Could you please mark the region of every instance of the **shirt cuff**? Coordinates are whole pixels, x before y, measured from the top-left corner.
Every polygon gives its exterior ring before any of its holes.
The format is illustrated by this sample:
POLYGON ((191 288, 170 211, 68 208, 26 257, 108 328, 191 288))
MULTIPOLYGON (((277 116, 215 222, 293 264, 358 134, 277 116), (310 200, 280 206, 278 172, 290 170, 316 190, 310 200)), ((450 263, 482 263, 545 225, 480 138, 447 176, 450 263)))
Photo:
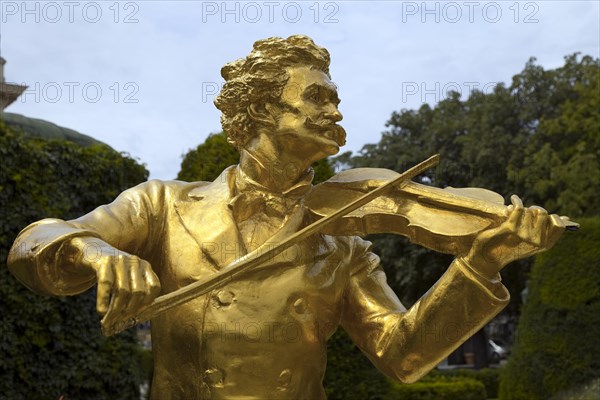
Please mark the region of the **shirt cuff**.
POLYGON ((507 289, 501 282, 501 277, 499 273, 496 273, 494 277, 491 278, 484 275, 470 265, 461 257, 457 257, 453 263, 467 278, 476 284, 485 292, 490 296, 499 301, 509 301, 510 297, 507 289))

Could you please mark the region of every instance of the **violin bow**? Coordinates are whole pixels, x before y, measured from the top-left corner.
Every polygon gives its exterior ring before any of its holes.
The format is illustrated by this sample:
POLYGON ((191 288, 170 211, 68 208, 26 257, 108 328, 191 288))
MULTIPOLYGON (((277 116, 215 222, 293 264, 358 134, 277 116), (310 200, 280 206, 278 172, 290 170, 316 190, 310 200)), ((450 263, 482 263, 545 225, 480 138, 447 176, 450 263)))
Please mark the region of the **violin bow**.
MULTIPOLYGON (((101 321, 102 333, 106 336, 112 336, 138 324, 152 319, 166 311, 194 299, 228 283, 247 270, 258 266, 299 242, 318 232, 326 225, 352 212, 385 193, 389 189, 396 186, 402 186, 415 177, 439 163, 440 155, 436 154, 407 170, 394 179, 362 196, 330 214, 308 225, 277 244, 273 245, 273 242, 266 243, 249 253, 237 259, 219 271, 210 276, 195 282, 172 292, 158 297, 138 314, 128 319, 114 322, 106 319, 106 315, 101 321)), ((303 213, 295 213, 290 218, 298 217, 303 213)))

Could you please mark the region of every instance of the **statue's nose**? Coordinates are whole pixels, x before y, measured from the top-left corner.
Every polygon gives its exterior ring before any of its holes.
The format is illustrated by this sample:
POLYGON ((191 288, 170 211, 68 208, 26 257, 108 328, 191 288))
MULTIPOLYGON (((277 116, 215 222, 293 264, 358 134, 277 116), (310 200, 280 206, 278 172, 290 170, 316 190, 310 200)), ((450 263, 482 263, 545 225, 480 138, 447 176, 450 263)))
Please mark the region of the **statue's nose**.
POLYGON ((342 120, 343 118, 342 114, 340 112, 337 108, 334 108, 334 109, 328 112, 324 113, 324 118, 326 118, 334 122, 338 122, 342 120))

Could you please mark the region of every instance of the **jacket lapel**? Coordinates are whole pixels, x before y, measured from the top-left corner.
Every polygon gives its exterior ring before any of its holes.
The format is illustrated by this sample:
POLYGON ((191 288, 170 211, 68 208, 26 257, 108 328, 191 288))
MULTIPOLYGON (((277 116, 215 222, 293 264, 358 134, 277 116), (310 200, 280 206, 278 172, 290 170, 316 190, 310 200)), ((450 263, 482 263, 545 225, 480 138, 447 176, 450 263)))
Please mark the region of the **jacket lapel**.
POLYGON ((187 198, 175 203, 175 208, 178 215, 187 232, 193 237, 202 251, 204 257, 219 270, 238 258, 246 254, 246 250, 228 204, 232 196, 233 182, 235 170, 235 166, 228 168, 213 182, 205 186, 198 187, 190 191, 187 198))

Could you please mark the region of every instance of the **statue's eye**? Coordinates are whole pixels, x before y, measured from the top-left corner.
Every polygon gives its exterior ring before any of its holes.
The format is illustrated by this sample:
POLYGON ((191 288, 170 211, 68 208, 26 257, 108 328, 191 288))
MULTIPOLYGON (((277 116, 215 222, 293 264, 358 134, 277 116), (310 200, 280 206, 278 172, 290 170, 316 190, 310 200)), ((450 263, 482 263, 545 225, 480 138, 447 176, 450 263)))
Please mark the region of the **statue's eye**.
POLYGON ((319 94, 317 90, 310 95, 310 100, 311 100, 316 103, 320 102, 321 99, 319 94))

